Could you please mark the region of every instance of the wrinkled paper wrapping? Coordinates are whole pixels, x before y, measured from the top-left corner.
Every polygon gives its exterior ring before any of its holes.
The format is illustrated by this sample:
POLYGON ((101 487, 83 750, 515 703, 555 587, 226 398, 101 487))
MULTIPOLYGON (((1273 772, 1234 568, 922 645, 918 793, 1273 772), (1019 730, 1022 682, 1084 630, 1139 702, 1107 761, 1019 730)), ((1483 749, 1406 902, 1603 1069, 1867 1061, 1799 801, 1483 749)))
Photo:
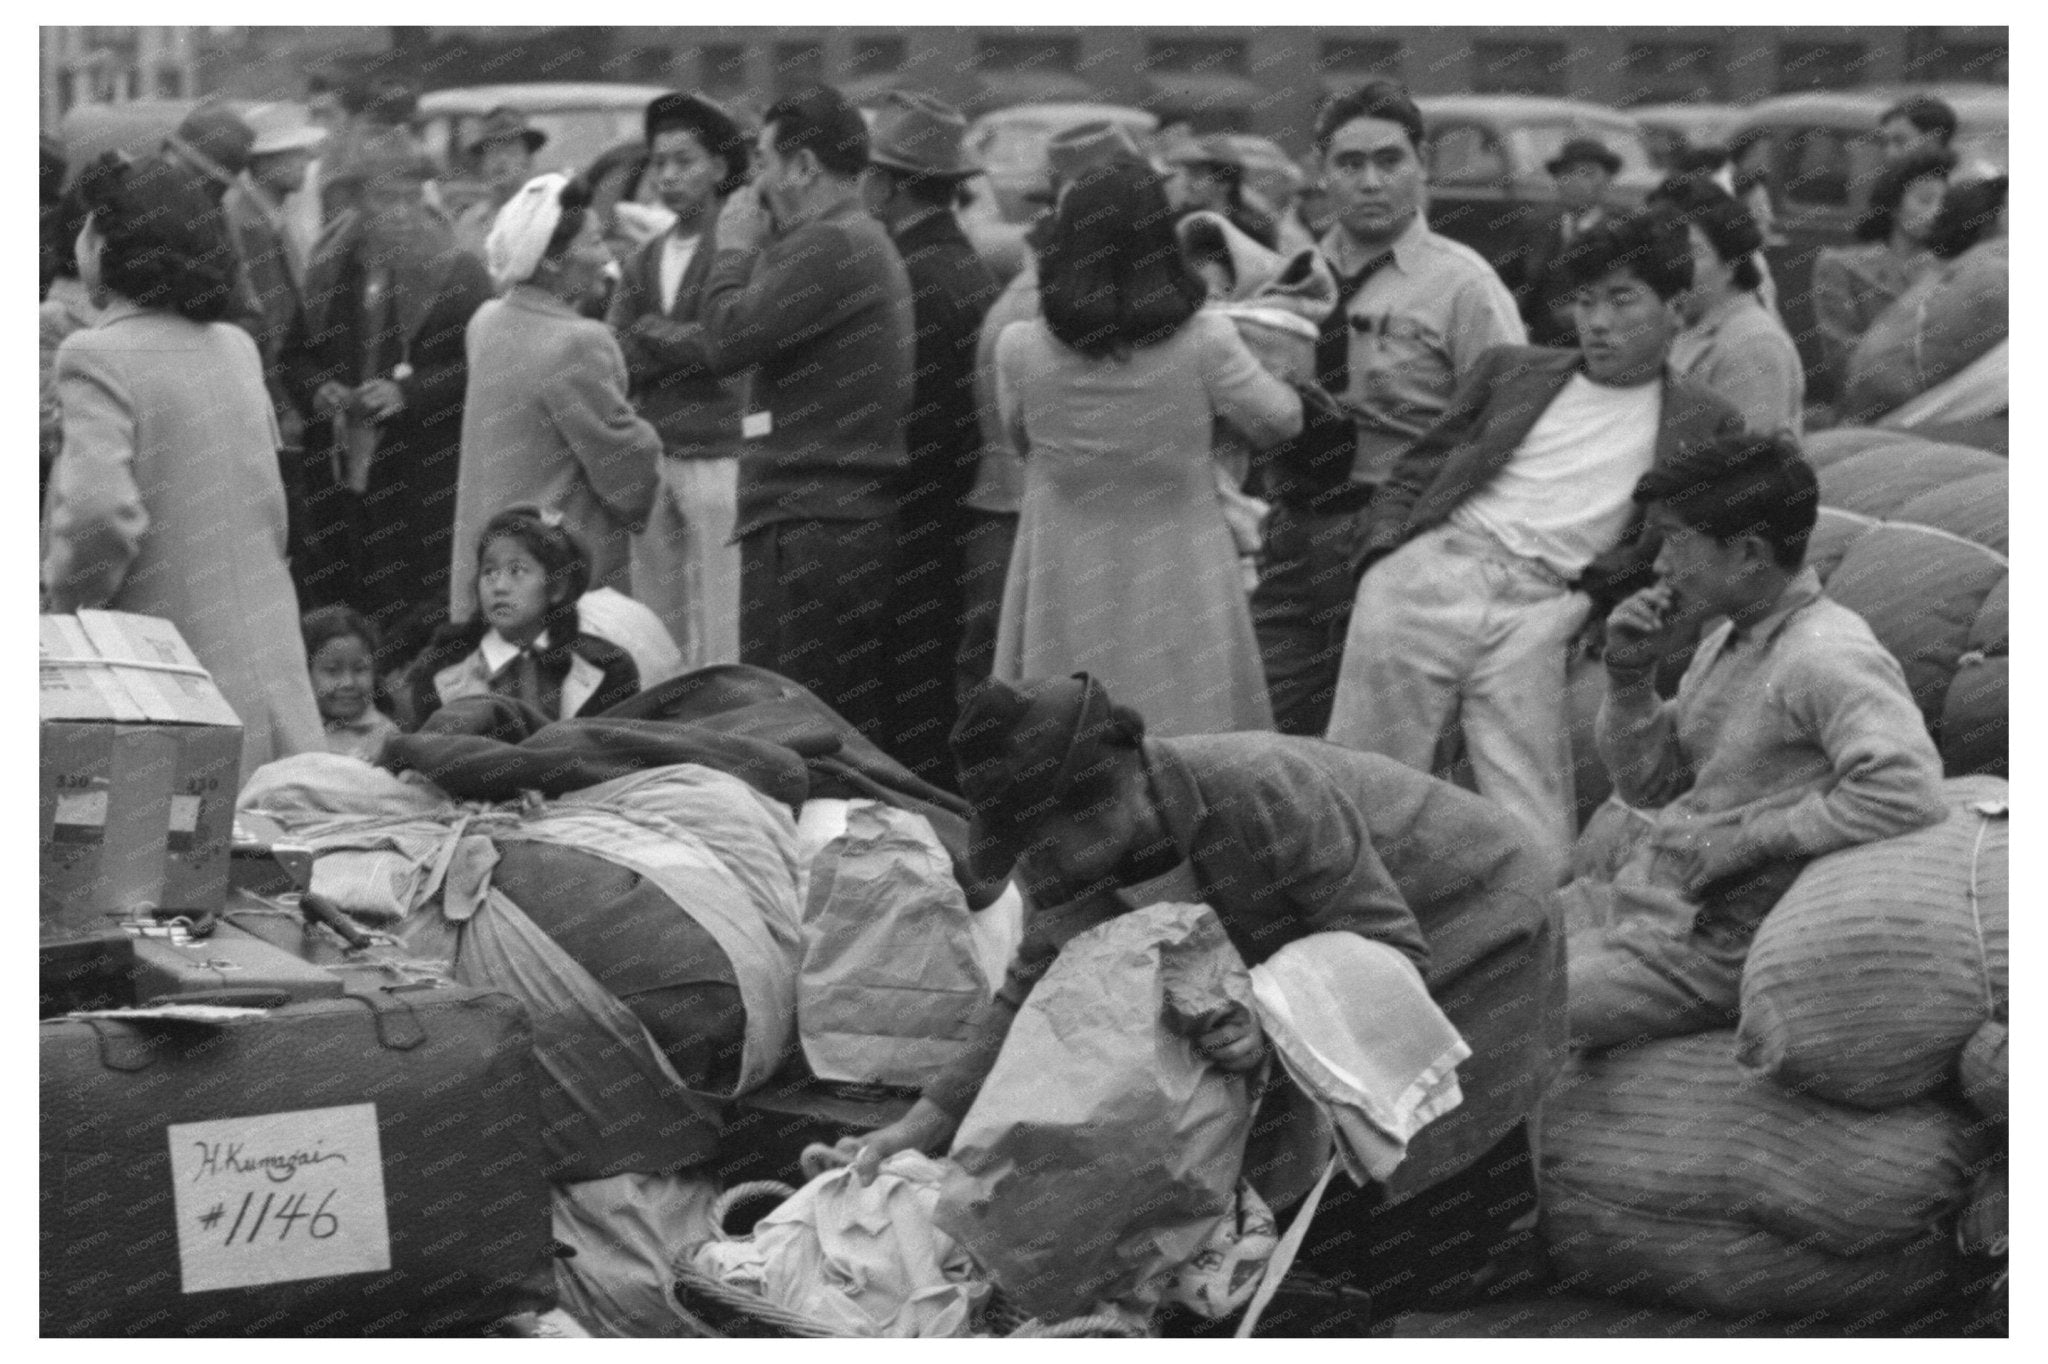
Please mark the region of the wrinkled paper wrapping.
POLYGON ((1186 1032, 1227 1006, 1252 1007, 1250 976, 1214 914, 1203 905, 1161 904, 1119 916, 1070 940, 1019 1011, 998 1060, 956 1135, 935 1222, 967 1247, 1009 1297, 1032 1315, 1049 1320, 1083 1314, 1101 1299, 1158 1296, 1164 1276, 1201 1250, 1220 1218, 1231 1210, 1252 1117, 1247 1082, 1205 1061, 1186 1032))
POLYGON ((924 817, 870 801, 855 801, 847 808, 845 830, 825 844, 813 860, 803 927, 804 953, 797 986, 797 1025, 807 1061, 818 1078, 919 1088, 965 1050, 972 1020, 993 989, 975 954, 973 918, 944 849, 924 817))

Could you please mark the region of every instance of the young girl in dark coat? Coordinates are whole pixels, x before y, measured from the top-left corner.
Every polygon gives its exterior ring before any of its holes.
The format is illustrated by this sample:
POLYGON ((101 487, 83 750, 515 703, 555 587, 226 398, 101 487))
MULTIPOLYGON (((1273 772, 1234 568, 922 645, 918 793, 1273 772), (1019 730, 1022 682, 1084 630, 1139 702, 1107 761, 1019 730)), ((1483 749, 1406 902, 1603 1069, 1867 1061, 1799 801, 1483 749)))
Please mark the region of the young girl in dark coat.
POLYGON ((595 715, 639 692, 639 678, 632 658, 616 646, 581 631, 576 605, 588 586, 590 570, 585 551, 556 515, 529 507, 515 507, 497 514, 486 525, 479 542, 475 588, 477 611, 468 622, 445 624, 413 667, 411 681, 415 723, 422 722, 443 705, 459 697, 493 693, 520 699, 552 720, 595 715))

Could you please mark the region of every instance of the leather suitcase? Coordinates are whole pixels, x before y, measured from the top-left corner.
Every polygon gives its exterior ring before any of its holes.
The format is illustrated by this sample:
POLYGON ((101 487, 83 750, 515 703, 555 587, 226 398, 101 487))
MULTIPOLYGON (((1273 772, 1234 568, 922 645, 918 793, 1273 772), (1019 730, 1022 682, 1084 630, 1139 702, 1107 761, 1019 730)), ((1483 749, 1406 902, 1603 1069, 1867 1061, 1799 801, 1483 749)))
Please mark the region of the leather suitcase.
POLYGON ((134 1002, 144 1005, 175 1002, 234 1004, 269 1007, 342 995, 342 981, 334 974, 231 923, 219 923, 204 937, 192 937, 181 932, 169 937, 153 931, 138 936, 134 944, 135 960, 134 1002))
POLYGON ((542 1164, 530 1022, 511 996, 456 987, 398 987, 229 1016, 190 1007, 45 1020, 41 1029, 41 1329, 44 1336, 411 1336, 473 1333, 510 1314, 552 1306, 551 1207, 542 1164))

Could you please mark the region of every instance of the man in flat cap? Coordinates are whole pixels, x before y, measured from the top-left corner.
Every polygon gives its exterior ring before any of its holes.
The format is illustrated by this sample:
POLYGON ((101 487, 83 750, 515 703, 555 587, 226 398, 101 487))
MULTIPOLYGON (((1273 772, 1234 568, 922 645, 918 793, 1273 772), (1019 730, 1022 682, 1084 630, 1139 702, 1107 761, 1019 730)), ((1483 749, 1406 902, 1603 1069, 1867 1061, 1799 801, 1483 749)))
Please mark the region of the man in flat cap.
MULTIPOLYGON (((1393 762, 1311 740, 1255 732, 1148 740, 1141 719, 1085 674, 1012 686, 992 679, 975 693, 952 736, 964 790, 973 807, 971 858, 975 872, 997 878, 1013 867, 1030 905, 1023 939, 1001 989, 977 1020, 967 1053, 932 1082, 905 1119, 840 1145, 840 1154, 864 1174, 899 1149, 941 1151, 988 1075, 1019 1006, 1070 938, 1118 914, 1160 900, 1199 901, 1212 908, 1247 965, 1258 965, 1287 943, 1320 932, 1353 932, 1406 954, 1473 1053, 1458 1069, 1464 1103, 1417 1134, 1402 1165, 1383 1183, 1334 1192, 1308 1250, 1312 1260, 1382 1295, 1423 1293, 1439 1272, 1470 1277, 1534 1202, 1523 1125, 1560 1064, 1564 1039, 1562 947, 1549 885, 1516 820, 1482 798, 1393 762), (1483 1192, 1457 1201, 1461 1212, 1426 1215, 1445 1200, 1415 1196, 1452 1180, 1483 1192), (1458 1246, 1416 1274, 1417 1249, 1441 1238, 1458 1246), (1416 1218, 1422 1240, 1381 1234, 1403 1218, 1416 1218), (1397 1240, 1399 1266, 1367 1246, 1397 1240)), ((1252 1070, 1266 1050, 1257 1019, 1241 1015, 1196 1038, 1198 1049, 1227 1071, 1252 1070)))

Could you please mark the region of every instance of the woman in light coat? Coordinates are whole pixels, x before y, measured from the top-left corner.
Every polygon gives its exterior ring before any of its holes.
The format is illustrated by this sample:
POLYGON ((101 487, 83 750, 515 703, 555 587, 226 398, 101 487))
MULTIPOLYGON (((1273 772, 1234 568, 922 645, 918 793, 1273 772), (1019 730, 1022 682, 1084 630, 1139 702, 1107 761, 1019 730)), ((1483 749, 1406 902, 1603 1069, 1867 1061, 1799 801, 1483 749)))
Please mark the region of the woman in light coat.
POLYGON ((644 528, 659 486, 661 437, 627 400, 627 370, 618 344, 605 324, 582 316, 577 305, 597 288, 610 261, 587 187, 555 174, 530 181, 501 211, 488 239, 489 262, 494 282, 507 292, 478 310, 467 331, 469 385, 464 410, 456 503, 450 619, 466 620, 475 608, 469 589, 482 525, 508 505, 528 504, 556 512, 589 554, 591 586, 628 589, 629 536, 644 528))
POLYGON ((191 173, 159 158, 132 165, 112 155, 89 168, 82 189, 90 214, 76 244, 81 277, 102 314, 93 325, 66 338, 56 354, 56 382, 63 413, 63 443, 51 474, 48 549, 42 570, 45 610, 111 609, 165 618, 174 623, 243 724, 243 777, 276 758, 326 747, 298 633, 299 607, 285 561, 286 507, 277 461, 277 431, 255 344, 246 332, 224 321, 233 298, 234 259, 220 208, 191 173))

